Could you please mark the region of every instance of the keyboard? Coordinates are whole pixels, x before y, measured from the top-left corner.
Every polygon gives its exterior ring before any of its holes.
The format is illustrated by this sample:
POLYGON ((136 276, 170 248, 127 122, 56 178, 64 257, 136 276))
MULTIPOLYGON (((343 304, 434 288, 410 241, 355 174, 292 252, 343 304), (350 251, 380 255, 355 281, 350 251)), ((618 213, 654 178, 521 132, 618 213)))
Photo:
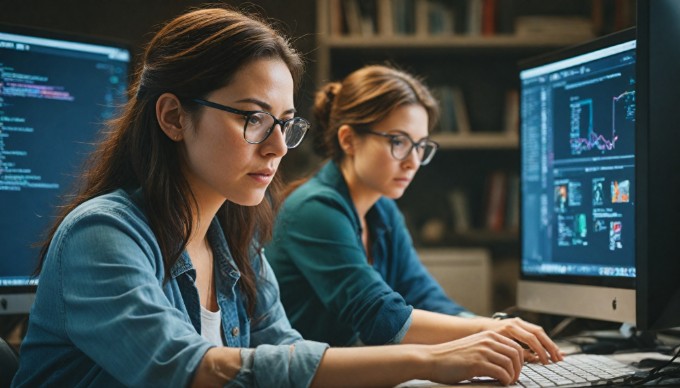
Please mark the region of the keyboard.
POLYGON ((517 386, 529 388, 538 387, 579 387, 602 384, 606 382, 620 380, 635 373, 636 370, 632 367, 607 357, 599 355, 585 354, 567 355, 563 361, 547 365, 539 364, 524 364, 517 386))
MULTIPOLYGON (((610 381, 616 382, 622 380, 626 377, 635 373, 636 369, 623 363, 601 355, 585 354, 566 355, 563 361, 549 365, 525 363, 522 369, 518 383, 510 386, 512 388, 558 387, 562 388, 573 387, 581 387, 593 385, 603 385, 610 381)), ((481 386, 486 387, 501 385, 495 379, 488 377, 476 377, 454 385, 460 388, 481 386)), ((398 385, 394 388, 433 388, 447 386, 424 380, 411 380, 398 385)))

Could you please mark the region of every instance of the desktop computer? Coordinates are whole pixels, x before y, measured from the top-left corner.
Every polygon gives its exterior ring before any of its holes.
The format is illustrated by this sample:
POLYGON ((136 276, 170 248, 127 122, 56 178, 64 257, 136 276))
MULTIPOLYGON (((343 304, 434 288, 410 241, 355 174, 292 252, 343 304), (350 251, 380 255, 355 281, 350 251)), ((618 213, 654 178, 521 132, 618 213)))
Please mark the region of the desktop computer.
MULTIPOLYGON (((635 29, 620 32, 580 45, 520 63, 520 146, 521 258, 517 305, 521 310, 618 322, 634 328, 632 341, 621 341, 625 346, 656 345, 655 334, 660 330, 680 326, 680 257, 679 242, 680 180, 677 169, 680 165, 680 100, 678 68, 680 64, 680 0, 638 0, 637 5, 637 24, 635 29)), ((632 371, 621 365, 604 365, 591 380, 577 376, 567 379, 558 376, 571 371, 573 360, 588 366, 597 362, 593 355, 575 355, 552 367, 526 365, 520 384, 532 386, 584 386, 617 378, 625 384, 653 381, 658 384, 678 384, 678 368, 667 366, 663 374, 657 369, 631 378, 632 371), (675 380, 659 380, 667 374, 675 380)))
POLYGON ((521 107, 520 143, 521 147, 521 269, 518 291, 518 306, 524 310, 626 323, 640 330, 657 330, 680 326, 680 251, 678 247, 680 203, 677 198, 680 188, 679 166, 680 80, 677 69, 680 64, 680 2, 671 0, 642 1, 638 2, 637 29, 624 31, 522 63, 519 70, 521 107))
POLYGON ((36 246, 54 218, 62 195, 69 193, 87 155, 92 149, 103 123, 114 115, 117 107, 124 101, 128 80, 130 52, 124 44, 10 26, 0 26, 0 314, 28 313, 33 301, 38 279, 32 276, 37 264, 39 250, 36 246))
POLYGON ((522 63, 520 72, 521 124, 521 279, 518 286, 518 304, 521 308, 549 313, 632 323, 636 323, 636 214, 638 199, 636 181, 636 155, 642 152, 635 141, 636 133, 637 42, 635 30, 628 30, 585 44, 522 63))

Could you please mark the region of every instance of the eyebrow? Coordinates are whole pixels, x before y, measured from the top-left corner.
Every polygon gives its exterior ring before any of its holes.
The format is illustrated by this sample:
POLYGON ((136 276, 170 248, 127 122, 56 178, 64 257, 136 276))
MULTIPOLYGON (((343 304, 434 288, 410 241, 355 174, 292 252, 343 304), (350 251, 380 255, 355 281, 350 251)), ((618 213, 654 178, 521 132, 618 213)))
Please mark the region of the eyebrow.
MULTIPOLYGON (((263 101, 253 98, 247 98, 236 101, 238 103, 251 103, 257 105, 264 111, 272 113, 271 112, 272 108, 271 105, 263 101)), ((294 107, 283 112, 283 115, 288 114, 293 114, 297 112, 297 111, 294 107)))

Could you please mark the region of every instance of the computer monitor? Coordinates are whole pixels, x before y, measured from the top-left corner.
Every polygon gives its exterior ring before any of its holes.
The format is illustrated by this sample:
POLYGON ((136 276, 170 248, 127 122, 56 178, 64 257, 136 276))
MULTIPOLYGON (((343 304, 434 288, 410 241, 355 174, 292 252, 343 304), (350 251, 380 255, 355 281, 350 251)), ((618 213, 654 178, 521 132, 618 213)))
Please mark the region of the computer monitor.
POLYGON ((680 75, 677 70, 680 65, 680 2, 673 0, 638 0, 636 30, 623 31, 585 44, 522 63, 520 67, 521 99, 521 266, 517 306, 527 310, 628 323, 642 330, 656 330, 680 326, 680 225, 677 218, 680 213, 680 177, 677 172, 680 160, 677 144, 680 144, 680 75))
POLYGON ((112 116, 124 100, 127 86, 130 51, 122 44, 12 26, 0 26, 0 314, 27 313, 33 301, 37 280, 32 276, 38 261, 39 249, 36 245, 43 237, 46 230, 53 221, 60 198, 72 188, 85 157, 92 149, 103 123, 112 116))
POLYGON ((520 64, 521 242, 521 270, 518 288, 518 305, 521 309, 564 315, 632 323, 636 323, 636 207, 638 202, 636 180, 636 157, 640 151, 636 141, 636 31, 628 30, 581 45, 527 61, 520 64))

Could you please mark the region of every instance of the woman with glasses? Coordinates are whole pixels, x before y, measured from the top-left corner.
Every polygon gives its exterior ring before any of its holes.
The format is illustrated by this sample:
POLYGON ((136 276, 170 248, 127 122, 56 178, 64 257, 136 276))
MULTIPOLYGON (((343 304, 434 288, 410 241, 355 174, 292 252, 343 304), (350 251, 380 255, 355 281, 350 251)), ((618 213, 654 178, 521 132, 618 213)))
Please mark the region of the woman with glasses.
POLYGON ((462 318, 454 315, 472 315, 447 297, 419 260, 401 214, 393 200, 402 196, 420 167, 430 163, 438 146, 428 136, 438 114, 436 102, 426 87, 412 75, 393 68, 373 65, 365 67, 350 74, 340 83, 329 83, 317 93, 314 110, 321 133, 321 144, 328 161, 311 179, 297 183, 278 213, 272 241, 265 250, 281 287, 281 299, 292 325, 307 338, 339 346, 408 343, 433 344, 460 338, 485 330, 492 330, 526 344, 545 363, 548 353, 554 361, 560 358, 557 348, 540 327, 518 319, 500 321, 487 318, 462 318))
POLYGON ((130 91, 131 98, 118 118, 112 121, 86 170, 82 188, 66 205, 49 233, 40 257, 38 290, 21 350, 20 367, 13 386, 158 386, 162 387, 209 386, 303 387, 308 386, 392 386, 415 377, 450 383, 479 375, 490 375, 507 384, 518 379, 523 355, 518 344, 492 331, 436 346, 402 346, 330 350, 326 343, 306 341, 291 327, 280 303, 277 282, 264 256, 261 244, 270 238, 276 194, 276 173, 283 156, 301 142, 310 124, 297 116, 293 96, 302 74, 302 61, 285 38, 261 20, 226 9, 201 9, 182 15, 165 25, 149 43, 130 91))

